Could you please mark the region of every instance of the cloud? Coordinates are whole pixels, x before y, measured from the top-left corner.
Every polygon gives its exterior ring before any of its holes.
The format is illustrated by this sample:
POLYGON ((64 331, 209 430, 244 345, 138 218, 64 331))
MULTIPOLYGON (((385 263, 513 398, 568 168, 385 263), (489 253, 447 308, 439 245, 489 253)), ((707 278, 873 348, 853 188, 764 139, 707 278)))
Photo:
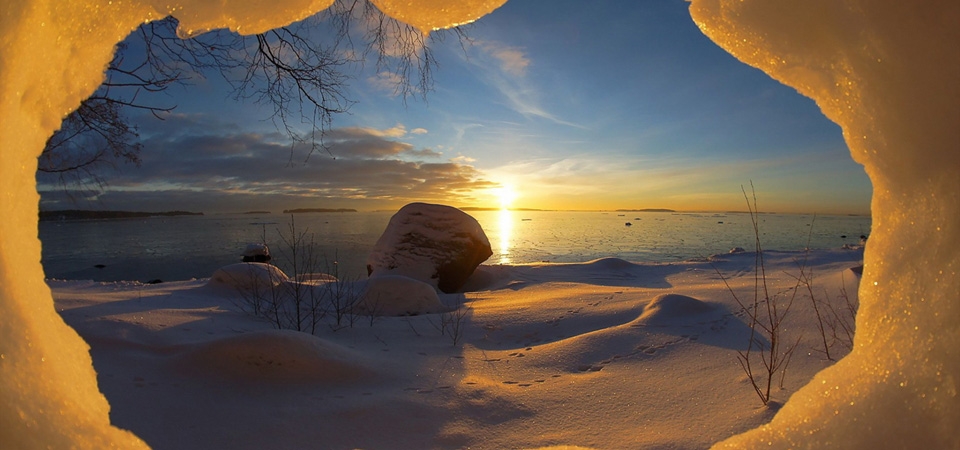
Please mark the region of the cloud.
POLYGON ((466 59, 480 77, 482 81, 492 87, 500 93, 506 101, 506 106, 512 109, 523 116, 540 118, 548 120, 558 124, 578 128, 584 128, 582 125, 567 121, 546 110, 542 105, 540 92, 536 84, 530 82, 526 76, 530 61, 522 50, 492 41, 481 41, 472 47, 475 51, 475 57, 466 59))
POLYGON ((501 70, 516 76, 524 76, 529 65, 530 61, 522 50, 514 47, 507 46, 493 42, 483 42, 483 48, 499 62, 499 66, 501 70))
POLYGON ((402 91, 401 86, 403 85, 404 81, 400 75, 384 69, 374 75, 367 78, 367 82, 375 89, 384 92, 388 93, 392 96, 398 96, 402 91))
POLYGON ((405 125, 398 124, 393 127, 384 130, 368 127, 348 127, 336 128, 329 130, 325 136, 325 139, 332 140, 345 140, 354 139, 367 136, 380 137, 402 137, 406 135, 405 125))
POLYGON ((393 137, 397 138, 405 136, 407 133, 405 126, 398 124, 393 127, 385 130, 382 130, 380 136, 389 137, 393 137))
MULTIPOLYGON (((316 205, 325 201, 374 200, 395 204, 412 201, 454 202, 461 205, 474 198, 472 192, 494 186, 483 173, 469 164, 424 162, 424 158, 438 158, 441 154, 428 148, 418 148, 393 138, 407 134, 402 124, 385 130, 357 127, 333 129, 325 138, 332 158, 322 151, 305 158, 309 150, 304 146, 293 146, 273 135, 240 132, 229 127, 217 128, 215 133, 205 133, 202 124, 211 118, 195 115, 152 125, 154 133, 143 141, 141 168, 127 167, 119 174, 105 174, 109 184, 97 200, 108 209, 156 209, 162 204, 175 203, 164 208, 212 211, 250 209, 241 205, 271 203, 288 207, 316 205), (183 127, 166 133, 159 132, 164 126, 183 127)), ((40 180, 44 209, 72 208, 55 182, 40 180)))
POLYGON ((442 156, 442 152, 438 152, 428 148, 426 148, 419 150, 412 150, 406 153, 420 157, 431 158, 437 158, 442 156))
MULTIPOLYGON (((236 123, 223 121, 215 116, 196 113, 183 113, 175 111, 171 112, 158 112, 157 117, 161 120, 156 120, 152 114, 143 115, 139 117, 134 117, 141 139, 149 139, 161 135, 171 139, 181 136, 203 134, 210 135, 233 134, 242 132, 241 127, 236 123)), ((279 133, 273 135, 279 137, 279 133)))
POLYGON ((415 128, 411 130, 410 131, 411 134, 420 135, 427 134, 428 132, 429 131, 423 128, 415 128))
POLYGON ((441 154, 430 149, 415 149, 411 144, 389 139, 390 138, 401 138, 407 135, 406 127, 400 123, 391 128, 383 130, 363 127, 349 127, 330 130, 324 137, 324 141, 329 147, 329 153, 338 158, 363 159, 372 158, 380 158, 403 155, 407 155, 419 157, 437 157, 441 154))
POLYGON ((464 137, 468 131, 474 128, 483 128, 484 125, 477 123, 471 123, 467 124, 454 124, 453 127, 456 130, 455 139, 458 143, 465 138, 464 137))

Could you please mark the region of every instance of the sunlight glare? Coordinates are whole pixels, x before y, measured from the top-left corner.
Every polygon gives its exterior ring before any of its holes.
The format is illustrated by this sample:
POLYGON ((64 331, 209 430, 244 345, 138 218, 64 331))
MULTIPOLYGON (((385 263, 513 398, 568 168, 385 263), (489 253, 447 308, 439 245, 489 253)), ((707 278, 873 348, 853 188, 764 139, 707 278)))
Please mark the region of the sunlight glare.
POLYGON ((518 195, 517 191, 511 186, 506 184, 494 190, 494 194, 499 201, 501 209, 506 210, 510 208, 515 200, 517 199, 518 195))

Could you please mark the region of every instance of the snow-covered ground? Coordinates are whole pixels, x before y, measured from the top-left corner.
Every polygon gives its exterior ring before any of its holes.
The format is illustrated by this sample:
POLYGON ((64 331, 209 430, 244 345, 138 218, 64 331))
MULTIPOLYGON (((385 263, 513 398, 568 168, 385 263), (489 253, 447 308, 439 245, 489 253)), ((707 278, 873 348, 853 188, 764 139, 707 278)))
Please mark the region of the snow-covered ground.
MULTIPOLYGON (((771 405, 764 407, 737 360, 751 338, 749 323, 718 272, 742 301, 753 302, 755 254, 747 252, 712 257, 707 261, 661 264, 634 264, 613 258, 578 264, 480 266, 463 294, 439 294, 451 312, 400 317, 350 316, 335 327, 332 315, 324 318, 315 334, 276 330, 268 321, 240 312, 241 296, 205 279, 152 285, 49 280, 59 314, 89 343, 99 385, 111 405, 111 420, 116 426, 131 430, 156 449, 272 449, 523 448, 563 445, 608 449, 633 448, 704 448, 717 441, 769 421, 782 403, 832 361, 826 360, 816 314, 804 285, 783 323, 783 343, 799 341, 780 390, 776 376, 771 405)), ((863 249, 840 249, 809 252, 804 271, 813 275, 813 291, 819 301, 833 303, 838 310, 844 306, 843 291, 855 302, 859 277, 851 268, 862 265, 863 249)), ((795 252, 766 252, 764 265, 770 294, 782 302, 789 298, 805 254, 795 252)), ((834 358, 846 354, 841 343, 832 346, 834 358)))

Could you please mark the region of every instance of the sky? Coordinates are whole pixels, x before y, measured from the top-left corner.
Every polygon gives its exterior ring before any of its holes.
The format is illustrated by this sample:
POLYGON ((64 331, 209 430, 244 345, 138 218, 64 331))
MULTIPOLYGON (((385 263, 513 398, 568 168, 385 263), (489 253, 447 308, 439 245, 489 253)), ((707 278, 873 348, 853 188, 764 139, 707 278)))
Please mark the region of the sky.
POLYGON ((295 146, 270 118, 270 107, 231 98, 228 84, 215 75, 166 90, 162 102, 177 106, 161 120, 146 114, 130 113, 143 141, 141 166, 124 165, 102 173, 108 184, 98 194, 71 194, 55 184, 41 182, 42 209, 187 210, 207 213, 312 208, 396 209, 409 202, 422 201, 458 206, 577 210, 664 208, 689 211, 746 210, 745 192, 754 187, 760 211, 830 214, 869 214, 871 184, 860 165, 852 161, 839 127, 824 117, 813 101, 736 60, 705 37, 692 22, 683 0, 582 2, 565 0, 549 2, 513 0, 466 28, 467 42, 448 36, 429 45, 438 63, 431 92, 404 99, 389 82, 396 74, 377 70, 371 58, 347 68, 349 113, 336 115, 325 138, 330 150, 308 154, 295 146))

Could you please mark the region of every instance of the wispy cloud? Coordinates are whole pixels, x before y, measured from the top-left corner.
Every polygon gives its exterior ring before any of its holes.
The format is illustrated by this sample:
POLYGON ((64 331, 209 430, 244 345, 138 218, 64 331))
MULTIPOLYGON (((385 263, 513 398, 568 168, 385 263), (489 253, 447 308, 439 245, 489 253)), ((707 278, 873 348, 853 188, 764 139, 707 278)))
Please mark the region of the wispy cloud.
POLYGON ((522 76, 526 75, 526 70, 530 63, 529 59, 521 49, 507 46, 492 42, 485 42, 481 44, 488 53, 500 62, 499 66, 502 71, 517 76, 522 76))
POLYGON ((459 143, 459 142, 463 140, 468 130, 475 128, 482 128, 484 125, 477 123, 471 123, 467 124, 454 124, 453 127, 456 131, 455 136, 455 141, 459 143))
POLYGON ((527 72, 531 62, 522 49, 510 46, 494 41, 480 41, 471 47, 474 51, 468 60, 472 67, 481 77, 482 81, 494 88, 502 95, 506 105, 518 113, 527 117, 535 117, 547 120, 562 125, 583 129, 582 125, 565 120, 541 106, 541 93, 527 77, 527 72))
MULTIPOLYGON (((545 158, 513 161, 509 164, 487 171, 487 175, 493 179, 517 179, 522 202, 531 207, 570 209, 608 209, 638 207, 660 207, 682 209, 742 209, 743 199, 740 187, 754 181, 763 195, 776 200, 763 205, 770 211, 796 210, 807 206, 784 203, 783 199, 789 199, 794 186, 800 185, 809 174, 796 171, 802 165, 796 156, 733 160, 712 158, 656 155, 653 159, 637 155, 614 158, 583 154, 559 158, 545 158)), ((829 187, 818 194, 821 205, 832 195, 829 187)))
POLYGON ((521 137, 530 127, 500 127, 503 136, 471 136, 475 141, 487 143, 479 150, 473 148, 469 155, 484 154, 482 166, 490 178, 496 180, 517 180, 516 185, 525 192, 518 203, 526 207, 589 209, 640 207, 705 208, 710 199, 718 195, 724 198, 731 209, 740 208, 742 199, 738 186, 753 181, 764 184, 766 192, 785 198, 781 193, 811 185, 807 180, 817 179, 815 189, 822 189, 821 201, 835 195, 822 186, 831 186, 835 192, 846 168, 842 163, 845 156, 841 151, 839 160, 827 154, 811 156, 811 151, 797 151, 782 155, 773 152, 751 155, 740 151, 738 155, 716 147, 716 143, 708 141, 679 142, 663 138, 667 132, 654 128, 611 139, 593 134, 569 134, 580 140, 568 139, 562 134, 521 137))
POLYGON ((404 82, 403 77, 396 73, 386 70, 382 70, 373 75, 368 77, 367 81, 375 90, 389 94, 392 96, 398 96, 402 91, 401 87, 404 82))
POLYGON ((408 154, 420 157, 431 158, 439 158, 444 154, 429 148, 424 148, 422 149, 409 151, 408 154))

